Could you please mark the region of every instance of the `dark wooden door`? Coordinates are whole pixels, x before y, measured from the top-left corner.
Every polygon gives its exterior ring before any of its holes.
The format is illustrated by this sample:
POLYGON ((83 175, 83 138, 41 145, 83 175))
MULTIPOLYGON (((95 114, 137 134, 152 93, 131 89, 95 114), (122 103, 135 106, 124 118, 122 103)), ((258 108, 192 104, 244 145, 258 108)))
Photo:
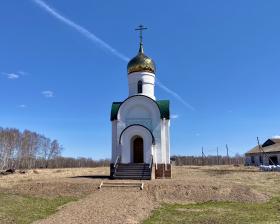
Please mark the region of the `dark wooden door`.
POLYGON ((137 137, 133 142, 133 162, 136 163, 142 163, 144 162, 143 157, 143 139, 141 137, 137 137))

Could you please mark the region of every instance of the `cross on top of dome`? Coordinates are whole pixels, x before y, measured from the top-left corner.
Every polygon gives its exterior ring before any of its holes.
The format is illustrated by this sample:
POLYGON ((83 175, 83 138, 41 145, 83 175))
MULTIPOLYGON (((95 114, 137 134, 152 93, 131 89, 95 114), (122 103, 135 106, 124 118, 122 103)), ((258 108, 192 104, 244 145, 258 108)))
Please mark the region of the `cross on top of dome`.
POLYGON ((129 74, 136 72, 148 72, 155 73, 156 70, 154 61, 149 57, 144 54, 143 45, 143 31, 148 29, 142 25, 140 25, 134 30, 139 31, 140 44, 138 53, 135 57, 130 60, 127 66, 128 75, 129 74))
POLYGON ((144 25, 139 24, 141 25, 137 26, 139 27, 134 30, 139 31, 140 46, 139 51, 140 52, 144 53, 143 52, 143 31, 148 29, 149 28, 142 26, 144 25))

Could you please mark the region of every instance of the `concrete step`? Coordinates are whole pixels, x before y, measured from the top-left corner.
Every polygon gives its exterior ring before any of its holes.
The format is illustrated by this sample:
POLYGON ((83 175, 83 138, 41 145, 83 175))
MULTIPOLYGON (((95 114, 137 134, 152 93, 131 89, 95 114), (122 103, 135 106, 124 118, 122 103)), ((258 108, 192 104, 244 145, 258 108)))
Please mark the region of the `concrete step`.
POLYGON ((116 167, 121 168, 131 168, 144 169, 149 169, 149 166, 120 166, 120 165, 116 167))
POLYGON ((127 171, 136 172, 140 171, 143 172, 150 172, 150 169, 121 169, 117 168, 116 171, 120 172, 124 171, 122 172, 129 172, 127 171))
POLYGON ((150 173, 150 170, 147 171, 143 170, 116 170, 117 173, 150 173))
POLYGON ((146 174, 138 173, 120 173, 116 172, 114 176, 139 176, 140 177, 145 176, 149 176, 150 177, 151 176, 150 173, 144 173, 146 174))
POLYGON ((138 175, 150 175, 150 172, 118 172, 117 170, 116 174, 124 174, 125 176, 125 174, 129 175, 133 174, 138 175))
POLYGON ((114 179, 126 179, 141 180, 150 180, 151 179, 150 176, 142 176, 144 177, 140 176, 114 176, 114 179))
POLYGON ((116 172, 127 173, 125 172, 130 173, 134 173, 132 172, 139 173, 150 173, 150 171, 136 170, 116 170, 116 172))
POLYGON ((138 172, 137 173, 135 172, 117 172, 116 171, 115 176, 118 175, 120 175, 124 176, 128 175, 132 176, 130 175, 141 176, 150 176, 150 173, 144 173, 140 172, 142 173, 138 172))
POLYGON ((144 187, 144 183, 142 182, 116 182, 112 181, 108 182, 104 182, 102 181, 99 186, 98 189, 100 189, 106 187, 112 187, 110 188, 115 187, 139 187, 142 191, 144 187))
POLYGON ((139 169, 134 168, 130 169, 132 168, 116 168, 116 170, 121 170, 128 171, 126 170, 136 171, 140 170, 143 171, 150 171, 150 169, 146 169, 138 168, 139 169))
POLYGON ((118 164, 118 166, 127 167, 149 167, 149 164, 118 164))
POLYGON ((149 168, 149 166, 143 165, 139 166, 141 165, 138 166, 130 165, 118 165, 118 167, 130 167, 143 168, 149 168))
POLYGON ((146 175, 132 174, 116 174, 114 175, 115 177, 120 176, 132 176, 145 177, 150 177, 150 175, 146 175))
POLYGON ((136 179, 140 180, 143 179, 147 180, 151 179, 151 169, 149 168, 149 164, 118 164, 116 168, 116 171, 113 177, 115 179, 136 179))

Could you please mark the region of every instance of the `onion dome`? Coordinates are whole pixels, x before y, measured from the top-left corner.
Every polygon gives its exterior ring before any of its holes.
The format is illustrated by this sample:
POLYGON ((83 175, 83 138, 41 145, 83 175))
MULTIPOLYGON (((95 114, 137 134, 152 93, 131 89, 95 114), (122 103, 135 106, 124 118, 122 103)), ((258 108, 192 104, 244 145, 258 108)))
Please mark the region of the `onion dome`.
POLYGON ((141 41, 138 54, 135 57, 130 60, 127 66, 127 70, 128 74, 130 74, 136 72, 148 72, 155 73, 156 71, 156 67, 154 61, 149 57, 144 54, 143 45, 141 41))

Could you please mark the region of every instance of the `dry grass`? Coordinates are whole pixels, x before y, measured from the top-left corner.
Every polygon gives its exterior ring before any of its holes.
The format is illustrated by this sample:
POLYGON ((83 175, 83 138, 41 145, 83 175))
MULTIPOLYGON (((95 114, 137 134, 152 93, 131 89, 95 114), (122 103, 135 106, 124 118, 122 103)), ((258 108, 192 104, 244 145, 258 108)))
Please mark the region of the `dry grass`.
POLYGON ((17 173, 12 175, 4 176, 0 176, 0 193, 8 193, 46 198, 54 198, 62 196, 80 198, 79 202, 71 203, 60 210, 57 214, 42 222, 43 223, 76 223, 70 220, 77 220, 81 223, 86 223, 89 221, 92 223, 104 222, 111 223, 136 223, 148 217, 154 209, 158 208, 163 203, 179 203, 183 204, 209 201, 256 202, 262 203, 268 201, 269 199, 280 195, 280 173, 259 172, 257 168, 246 167, 222 166, 208 166, 202 167, 185 166, 181 167, 173 167, 173 176, 171 180, 166 179, 149 181, 145 181, 145 186, 143 192, 136 189, 103 189, 98 192, 97 187, 100 183, 109 173, 109 168, 84 168, 62 169, 38 169, 36 174, 32 170, 24 174, 17 173))
POLYGON ((17 171, 15 174, 4 176, 0 176, 0 192, 8 193, 17 193, 27 195, 45 197, 70 196, 81 197, 88 194, 92 193, 96 188, 96 186, 100 180, 98 177, 99 176, 109 175, 109 168, 102 167, 100 168, 78 168, 56 169, 46 169, 28 170, 25 174, 21 174, 17 171), (88 178, 82 178, 82 176, 87 177, 88 175, 88 178), (91 176, 95 178, 90 178, 91 176))
POLYGON ((109 168, 107 167, 100 167, 96 168, 76 168, 54 169, 44 169, 28 170, 25 174, 21 174, 17 171, 15 174, 11 175, 1 176, 0 174, 0 188, 9 188, 14 186, 20 183, 23 183, 33 181, 50 181, 59 180, 62 178, 91 175, 108 175, 109 173, 109 168))

